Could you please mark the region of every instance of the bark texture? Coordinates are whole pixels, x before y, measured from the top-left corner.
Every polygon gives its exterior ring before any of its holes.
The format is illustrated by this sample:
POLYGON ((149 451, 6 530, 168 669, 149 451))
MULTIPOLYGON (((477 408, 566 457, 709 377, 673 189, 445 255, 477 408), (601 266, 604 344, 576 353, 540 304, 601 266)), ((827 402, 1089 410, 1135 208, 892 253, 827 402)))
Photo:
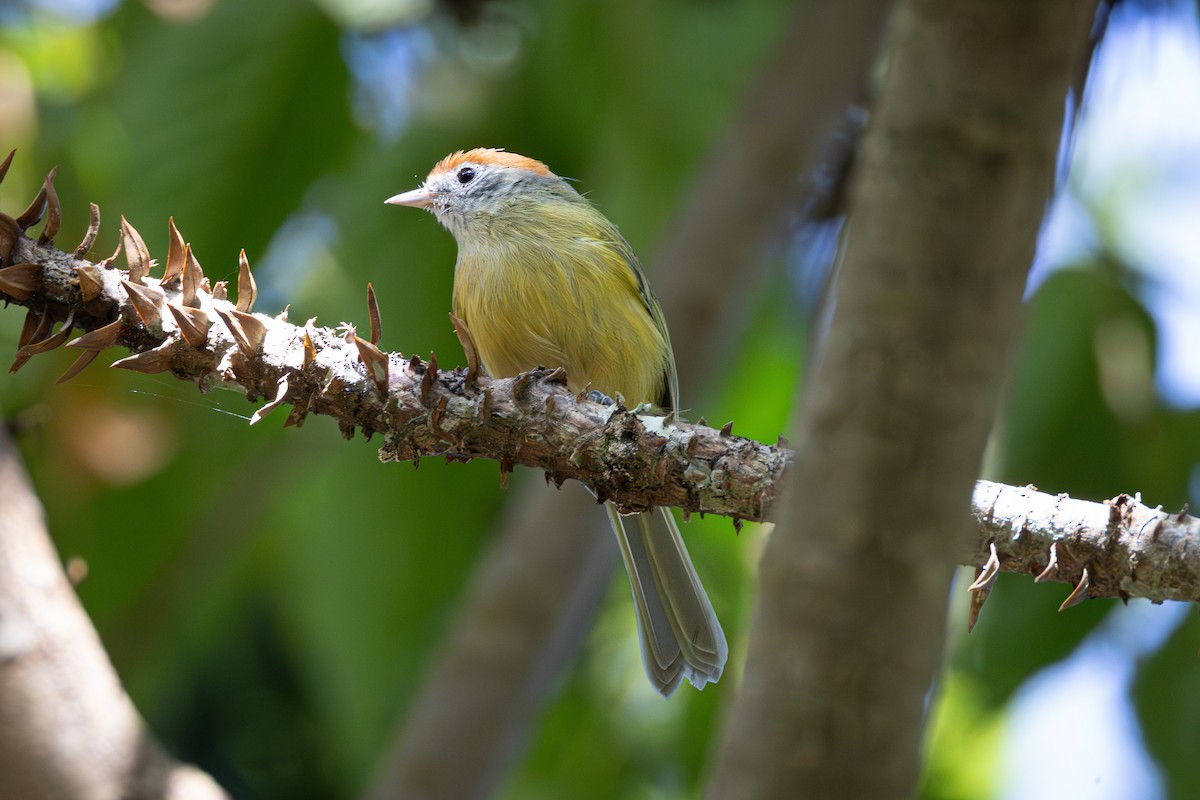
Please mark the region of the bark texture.
POLYGON ((0 700, 0 797, 45 800, 220 800, 228 797, 209 776, 168 756, 150 736, 119 681, 95 631, 73 591, 45 528, 44 514, 4 428, 0 425, 0 700))
POLYGON ((956 534, 962 530, 988 430, 992 423, 1043 209, 1052 189, 1066 91, 1085 49, 1095 4, 1072 1, 912 0, 900 4, 890 32, 885 75, 853 181, 843 266, 831 328, 811 375, 782 517, 764 555, 743 691, 730 719, 709 795, 714 798, 903 797, 915 791, 925 700, 940 660, 956 534))

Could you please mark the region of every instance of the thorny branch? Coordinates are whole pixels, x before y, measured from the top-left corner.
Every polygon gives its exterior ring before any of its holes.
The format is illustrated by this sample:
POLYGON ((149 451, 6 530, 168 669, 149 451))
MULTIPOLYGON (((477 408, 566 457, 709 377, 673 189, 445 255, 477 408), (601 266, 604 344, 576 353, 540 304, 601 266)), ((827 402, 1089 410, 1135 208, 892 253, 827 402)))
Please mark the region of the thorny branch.
MULTIPOLYGON (((384 434, 381 461, 419 461, 423 455, 464 461, 479 457, 498 460, 503 477, 517 465, 544 469, 547 481, 581 480, 602 500, 613 500, 626 513, 663 505, 735 519, 765 520, 775 497, 775 483, 791 456, 783 441, 770 446, 732 435, 732 423, 719 429, 586 400, 569 391, 564 369, 539 369, 500 381, 480 374, 469 332, 455 319, 469 367, 439 371, 436 360, 383 352, 377 347, 382 321, 374 291, 368 290, 369 339, 360 338, 351 324, 334 329, 289 323, 285 312, 275 317, 252 312, 256 288, 243 253, 235 303, 228 301, 224 281, 212 286, 172 220, 169 249, 162 278, 149 277, 153 262, 139 233, 123 219, 118 254, 97 264, 82 258, 83 245, 70 255, 52 245, 60 214, 50 175, 32 206, 16 219, 0 214, 0 297, 29 308, 13 368, 63 345, 84 351, 60 380, 73 378, 104 350, 119 345, 133 352, 111 366, 147 373, 169 372, 197 383, 203 393, 217 387, 242 391, 248 399, 269 401, 252 416, 252 425, 285 404, 291 407, 284 426, 301 425, 310 412, 334 418, 344 436, 384 434), (24 234, 48 210, 46 226, 37 241, 24 234), (114 266, 123 248, 128 269, 114 266), (68 343, 74 328, 85 332, 68 343)), ((99 215, 94 211, 85 244, 94 240, 99 215)))
POLYGON ((1059 610, 1065 610, 1091 597, 1145 598, 1155 602, 1174 600, 1200 602, 1200 561, 1196 546, 1200 539, 1200 519, 1186 514, 1186 508, 1175 513, 1145 506, 1138 497, 1122 494, 1100 503, 1040 492, 1032 487, 1015 487, 979 480, 974 491, 971 514, 976 524, 970 543, 964 542, 957 557, 961 564, 983 565, 972 589, 971 625, 1001 570, 1033 576, 1036 582, 1051 580, 1075 586, 1059 610))
MULTIPOLYGON (((250 400, 269 399, 252 417, 252 425, 284 404, 292 406, 284 426, 300 426, 310 412, 333 417, 344 435, 383 433, 382 461, 419 461, 423 455, 462 461, 484 457, 500 461, 502 477, 516 465, 545 469, 547 481, 581 480, 628 512, 658 505, 732 517, 735 521, 768 519, 776 497, 776 483, 792 458, 784 439, 770 446, 732 435, 732 423, 717 429, 590 402, 567 390, 564 370, 541 369, 499 381, 480 374, 469 331, 454 318, 469 366, 439 371, 437 362, 378 350, 382 320, 374 290, 368 287, 369 340, 359 338, 350 324, 335 330, 252 312, 256 291, 244 253, 241 258, 236 303, 228 300, 224 281, 212 287, 172 221, 163 278, 148 276, 153 262, 139 233, 124 219, 118 252, 98 263, 82 258, 95 238, 100 216, 94 205, 85 241, 71 254, 54 247, 60 213, 50 174, 34 202, 17 218, 0 213, 0 299, 29 308, 11 372, 35 356, 66 345, 83 351, 59 381, 73 378, 105 349, 121 345, 133 353, 111 366, 147 373, 171 372, 209 392, 214 386, 242 391, 250 400), (47 221, 37 241, 24 233, 45 215, 47 221), (128 269, 113 265, 123 249, 128 269), (75 328, 84 333, 68 342, 75 328)), ((1200 519, 1147 508, 1125 494, 1099 504, 981 481, 976 488, 973 511, 976 527, 960 546, 960 563, 982 566, 973 590, 972 625, 1000 571, 1019 572, 1076 586, 1064 609, 1089 597, 1200 600, 1200 519)))

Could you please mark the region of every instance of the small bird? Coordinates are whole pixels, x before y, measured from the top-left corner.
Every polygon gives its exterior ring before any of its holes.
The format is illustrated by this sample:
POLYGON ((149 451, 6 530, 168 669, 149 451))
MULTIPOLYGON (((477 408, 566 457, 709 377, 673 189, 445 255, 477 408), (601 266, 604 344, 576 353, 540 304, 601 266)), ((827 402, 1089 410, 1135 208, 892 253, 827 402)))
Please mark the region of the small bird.
MULTIPOLYGON (((565 368, 569 387, 578 392, 587 387, 634 403, 651 402, 665 412, 678 408, 678 377, 664 316, 635 254, 614 225, 565 180, 534 159, 498 149, 481 148, 453 153, 437 163, 420 188, 390 197, 385 203, 427 209, 452 233, 458 245, 453 294, 453 310, 471 332, 484 369, 495 378, 511 377, 540 366, 565 368)), ((632 587, 644 664, 651 683, 666 697, 686 678, 698 689, 719 679, 728 656, 727 640, 694 568, 672 513, 664 507, 636 515, 629 527, 611 502, 606 505, 632 587)))

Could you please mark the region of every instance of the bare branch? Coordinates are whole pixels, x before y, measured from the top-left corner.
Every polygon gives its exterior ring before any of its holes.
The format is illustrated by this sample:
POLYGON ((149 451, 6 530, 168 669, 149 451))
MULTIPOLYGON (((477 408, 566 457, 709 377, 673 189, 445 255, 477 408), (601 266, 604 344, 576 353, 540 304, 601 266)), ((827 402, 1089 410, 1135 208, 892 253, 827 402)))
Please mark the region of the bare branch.
POLYGON ((208 775, 172 759, 152 738, 121 685, 95 632, 64 573, 44 525, 44 515, 4 429, 0 424, 0 481, 4 498, 0 505, 0 798, 69 798, 73 800, 150 797, 166 800, 215 800, 228 797, 208 775))

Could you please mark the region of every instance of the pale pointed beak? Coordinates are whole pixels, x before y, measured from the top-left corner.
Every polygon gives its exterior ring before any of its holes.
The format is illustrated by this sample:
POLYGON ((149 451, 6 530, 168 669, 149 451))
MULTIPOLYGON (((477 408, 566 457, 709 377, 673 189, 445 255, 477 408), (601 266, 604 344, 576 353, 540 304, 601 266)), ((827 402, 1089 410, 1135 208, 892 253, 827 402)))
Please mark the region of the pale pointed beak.
POLYGON ((385 200, 386 205, 387 204, 420 208, 428 208, 433 205, 438 193, 427 188, 422 187, 393 196, 385 200))

